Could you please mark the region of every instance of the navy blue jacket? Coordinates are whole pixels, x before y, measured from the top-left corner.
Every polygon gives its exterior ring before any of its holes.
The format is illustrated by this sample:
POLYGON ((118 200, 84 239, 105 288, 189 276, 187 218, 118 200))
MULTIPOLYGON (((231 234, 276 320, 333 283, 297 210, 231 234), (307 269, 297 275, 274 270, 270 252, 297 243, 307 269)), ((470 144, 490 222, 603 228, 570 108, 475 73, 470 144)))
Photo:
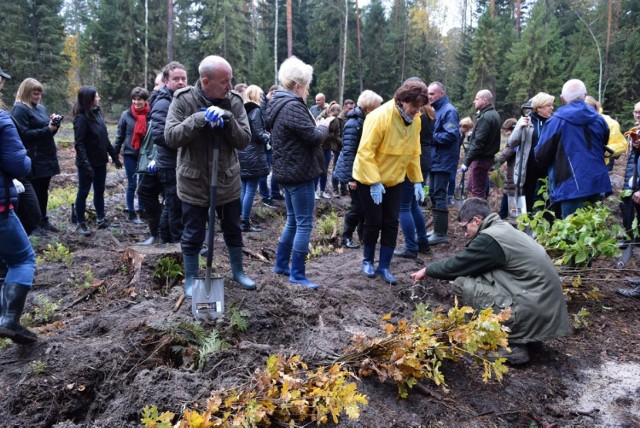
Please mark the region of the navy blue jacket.
POLYGON ((273 172, 279 184, 294 184, 303 183, 314 179, 327 172, 321 144, 328 136, 328 128, 324 126, 317 126, 303 99, 291 92, 279 88, 273 94, 272 99, 267 103, 266 120, 267 129, 271 129, 271 135, 273 151, 273 172))
POLYGON ((265 131, 264 123, 260 106, 253 102, 247 102, 244 105, 248 117, 251 130, 251 142, 243 149, 236 149, 241 169, 241 178, 246 178, 263 177, 269 175, 269 167, 266 152, 266 146, 270 141, 269 133, 265 131))
POLYGON ((535 156, 540 166, 548 168, 549 174, 549 185, 551 192, 551 201, 555 203, 573 199, 611 193, 612 189, 608 171, 604 161, 604 148, 609 138, 609 127, 601 115, 587 105, 581 100, 577 100, 559 108, 545 123, 535 150, 535 156))
POLYGON ((449 98, 445 95, 434 103, 432 105, 436 112, 431 153, 432 164, 431 169, 432 172, 455 172, 459 161, 460 149, 459 117, 457 111, 453 105, 449 102, 449 98))
POLYGON ((58 161, 56 145, 54 139, 55 132, 51 132, 49 127, 50 119, 49 114, 44 106, 40 104, 32 104, 31 108, 22 103, 16 103, 13 108, 11 113, 19 128, 20 136, 23 143, 32 162, 32 167, 30 177, 34 178, 51 177, 60 173, 60 169, 58 161))
POLYGON ((23 145, 14 122, 6 111, 0 110, 0 206, 6 206, 8 200, 15 206, 18 201, 18 196, 15 188, 11 179, 25 177, 29 172, 31 168, 31 160, 27 155, 27 151, 23 145), (9 189, 9 193, 7 195, 7 189, 9 189))
POLYGON ((166 119, 173 97, 173 93, 166 86, 157 91, 151 107, 150 116, 151 136, 155 145, 157 146, 156 163, 156 168, 176 169, 177 161, 177 150, 173 149, 166 145, 164 132, 165 130, 166 119))
POLYGON ((333 177, 340 182, 347 183, 351 181, 355 181, 352 176, 353 165, 357 152, 362 132, 365 116, 364 112, 358 106, 348 112, 346 121, 343 128, 342 147, 337 163, 334 169, 333 177))

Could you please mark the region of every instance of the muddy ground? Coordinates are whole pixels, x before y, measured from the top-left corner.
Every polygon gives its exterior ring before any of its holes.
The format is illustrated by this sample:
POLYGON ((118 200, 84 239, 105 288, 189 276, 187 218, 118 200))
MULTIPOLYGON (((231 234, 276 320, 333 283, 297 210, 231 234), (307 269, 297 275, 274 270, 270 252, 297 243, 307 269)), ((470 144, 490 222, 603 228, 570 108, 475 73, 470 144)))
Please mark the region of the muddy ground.
MULTIPOLYGON (((257 291, 244 291, 231 279, 228 259, 220 233, 215 236, 214 265, 225 278, 226 314, 219 323, 206 323, 206 331, 215 328, 230 345, 195 370, 195 354, 166 331, 179 320, 193 320, 189 301, 173 312, 183 288, 179 279, 168 284, 153 278, 160 255, 180 259, 178 246, 164 246, 145 256, 137 270, 127 249, 147 236, 146 225, 135 225, 124 220, 124 171, 109 170, 107 212, 113 226, 81 238, 70 223, 70 206, 64 205, 49 214, 62 232, 33 235, 32 241, 40 258, 33 287, 25 311, 36 319, 37 344, 29 347, 4 343, 0 353, 0 427, 139 427, 141 408, 150 404, 177 413, 204 401, 212 389, 240 383, 264 364, 269 354, 301 355, 310 365, 323 365, 342 352, 355 332, 380 336, 379 319, 388 312, 396 319, 410 316, 418 301, 433 307, 452 305, 453 299, 448 282, 431 279, 415 286, 408 275, 431 261, 441 259, 459 251, 466 241, 450 222, 451 243, 435 247, 430 255, 419 255, 418 260, 394 259, 391 266, 400 283, 393 287, 360 274, 361 251, 338 248, 336 239, 314 233, 312 244, 326 253, 308 262, 307 276, 322 286, 315 291, 296 286, 271 271, 277 241, 285 219, 284 207, 274 210, 261 206, 256 199, 253 222, 264 231, 245 235, 245 269, 258 283, 257 291), (48 244, 61 243, 73 253, 70 263, 49 261, 42 255, 48 244), (233 311, 244 311, 249 326, 245 333, 231 326, 229 314, 233 311), (43 301, 58 305, 43 320, 43 301)), ((624 270, 615 270, 615 260, 597 260, 583 277, 586 286, 596 286, 603 297, 592 301, 578 294, 568 302, 572 315, 585 307, 590 313, 588 326, 577 330, 569 337, 545 343, 526 366, 511 368, 502 381, 482 382, 480 369, 466 361, 444 364, 448 392, 427 383, 433 394, 410 393, 407 399, 399 399, 395 385, 367 377, 358 384, 369 400, 358 421, 341 418, 340 427, 640 427, 640 301, 620 297, 615 291, 628 277, 637 277, 637 255, 624 270)), ((53 180, 54 187, 74 186, 73 149, 60 149, 59 155, 64 172, 53 180)), ((348 199, 320 200, 317 209, 318 219, 335 211, 341 220, 348 199)), ((491 198, 494 204, 500 195, 498 191, 491 198)), ((95 229, 94 217, 88 224, 95 229)))

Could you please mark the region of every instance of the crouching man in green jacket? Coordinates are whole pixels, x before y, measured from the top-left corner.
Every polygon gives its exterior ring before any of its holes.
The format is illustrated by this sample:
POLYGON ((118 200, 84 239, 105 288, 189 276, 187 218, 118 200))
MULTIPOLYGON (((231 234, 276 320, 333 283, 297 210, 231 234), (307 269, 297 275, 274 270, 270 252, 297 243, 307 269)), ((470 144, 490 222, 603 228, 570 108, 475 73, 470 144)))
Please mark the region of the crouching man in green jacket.
POLYGON ((513 316, 504 324, 510 329, 509 340, 512 353, 505 356, 510 364, 522 364, 529 361, 528 344, 571 334, 571 327, 559 276, 543 247, 526 234, 513 228, 508 222, 501 220, 497 213, 493 213, 487 201, 478 197, 466 200, 459 213, 459 220, 466 236, 471 237, 463 252, 445 260, 433 263, 411 275, 414 280, 421 280, 428 276, 440 279, 452 280, 454 291, 463 304, 480 311, 490 306, 497 313, 510 307, 513 316))

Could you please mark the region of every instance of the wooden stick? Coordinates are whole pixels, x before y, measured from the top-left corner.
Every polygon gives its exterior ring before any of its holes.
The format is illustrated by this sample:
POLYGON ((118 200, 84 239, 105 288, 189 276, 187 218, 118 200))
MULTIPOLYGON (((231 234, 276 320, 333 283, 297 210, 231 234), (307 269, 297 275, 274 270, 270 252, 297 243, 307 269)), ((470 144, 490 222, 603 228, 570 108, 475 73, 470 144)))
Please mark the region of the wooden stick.
POLYGON ((183 292, 180 297, 177 301, 174 307, 173 312, 177 312, 179 310, 183 303, 186 297, 186 296, 183 292))

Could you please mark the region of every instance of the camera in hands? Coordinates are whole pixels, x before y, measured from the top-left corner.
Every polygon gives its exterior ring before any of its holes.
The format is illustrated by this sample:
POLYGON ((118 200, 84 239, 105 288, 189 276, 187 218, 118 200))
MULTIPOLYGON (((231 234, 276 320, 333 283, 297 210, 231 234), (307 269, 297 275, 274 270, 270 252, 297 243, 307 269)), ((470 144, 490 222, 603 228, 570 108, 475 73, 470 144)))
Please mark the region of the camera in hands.
POLYGON ((60 127, 61 124, 64 118, 64 115, 52 114, 50 118, 51 120, 51 125, 55 127, 60 127))

